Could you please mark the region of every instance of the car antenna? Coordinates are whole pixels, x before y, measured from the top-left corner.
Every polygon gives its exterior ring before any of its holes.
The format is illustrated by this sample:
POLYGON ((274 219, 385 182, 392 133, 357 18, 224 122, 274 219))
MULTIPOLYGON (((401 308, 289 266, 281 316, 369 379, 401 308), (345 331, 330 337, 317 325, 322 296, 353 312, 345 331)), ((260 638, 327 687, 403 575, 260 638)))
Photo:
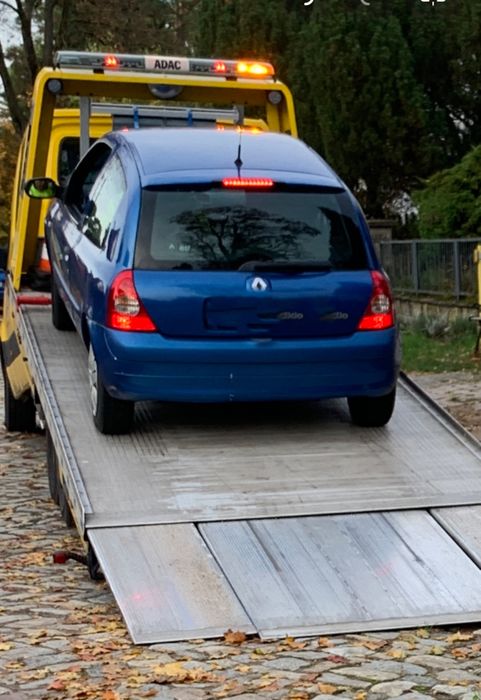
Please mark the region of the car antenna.
POLYGON ((239 140, 237 157, 234 163, 238 170, 238 177, 240 177, 240 170, 243 165, 243 162, 241 156, 241 141, 242 135, 243 134, 239 133, 239 140))

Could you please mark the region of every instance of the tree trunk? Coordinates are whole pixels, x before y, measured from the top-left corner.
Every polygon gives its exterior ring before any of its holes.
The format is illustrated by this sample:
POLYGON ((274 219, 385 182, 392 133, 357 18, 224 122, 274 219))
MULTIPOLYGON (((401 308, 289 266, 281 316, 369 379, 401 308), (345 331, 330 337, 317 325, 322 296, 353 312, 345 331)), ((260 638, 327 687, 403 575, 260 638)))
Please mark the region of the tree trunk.
POLYGON ((26 0, 24 4, 22 4, 21 0, 16 0, 17 13, 19 18, 26 60, 32 85, 33 85, 38 71, 38 63, 33 40, 32 29, 32 15, 34 7, 34 2, 31 0, 26 0))
POLYGON ((21 135, 26 127, 27 121, 12 83, 10 75, 6 63, 2 44, 0 43, 0 75, 3 85, 5 95, 5 99, 7 104, 15 131, 21 135))
POLYGON ((43 66, 51 66, 53 61, 54 41, 54 14, 55 0, 45 0, 44 11, 44 37, 43 60, 43 66))

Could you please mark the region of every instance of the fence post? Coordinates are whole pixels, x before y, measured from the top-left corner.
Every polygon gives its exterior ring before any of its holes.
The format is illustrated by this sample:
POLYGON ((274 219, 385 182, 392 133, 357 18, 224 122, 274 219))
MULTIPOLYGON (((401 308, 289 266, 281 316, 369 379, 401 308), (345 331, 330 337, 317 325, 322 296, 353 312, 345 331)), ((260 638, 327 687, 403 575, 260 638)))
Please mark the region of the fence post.
POLYGON ((453 255, 454 277, 454 288, 456 300, 459 301, 461 295, 460 264, 459 245, 459 241, 453 241, 453 255))
POLYGON ((416 240, 411 240, 411 261, 412 281, 414 290, 417 294, 419 291, 419 278, 418 257, 417 253, 418 249, 416 240))

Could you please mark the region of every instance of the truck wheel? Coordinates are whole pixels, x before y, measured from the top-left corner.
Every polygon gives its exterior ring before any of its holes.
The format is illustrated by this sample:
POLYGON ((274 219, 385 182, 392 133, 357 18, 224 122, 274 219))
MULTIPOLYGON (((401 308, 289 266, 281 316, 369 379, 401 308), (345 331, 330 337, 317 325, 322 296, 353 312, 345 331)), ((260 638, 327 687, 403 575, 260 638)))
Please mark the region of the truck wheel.
POLYGON ((52 500, 58 505, 59 503, 59 488, 58 465, 57 458, 50 431, 47 429, 46 433, 47 447, 47 468, 49 489, 52 500))
POLYGON ((101 433, 113 435, 124 434, 130 432, 132 426, 134 411, 134 402, 121 400, 112 397, 107 391, 99 375, 97 365, 92 347, 90 344, 88 362, 89 385, 90 391, 91 405, 94 423, 97 428, 101 433))
POLYGON ((385 425, 389 422, 394 409, 396 392, 394 388, 390 393, 377 397, 352 397, 348 398, 348 403, 351 419, 354 424, 365 427, 380 427, 385 425))
POLYGON ((100 581, 105 579, 105 578, 100 568, 100 565, 91 544, 89 542, 87 553, 87 563, 90 579, 96 581, 100 581))
POLYGON ((51 300, 52 322, 55 328, 62 331, 69 331, 74 329, 73 323, 69 315, 65 305, 59 293, 57 284, 54 276, 52 273, 51 282, 51 300))
POLYGON ((4 422, 5 426, 8 431, 26 432, 34 432, 36 429, 36 424, 35 417, 36 413, 34 401, 30 393, 28 393, 18 399, 15 398, 12 392, 8 378, 5 372, 4 379, 4 397, 5 415, 4 422))
POLYGON ((74 527, 75 523, 72 514, 63 486, 58 479, 58 505, 64 521, 67 527, 70 528, 74 527))

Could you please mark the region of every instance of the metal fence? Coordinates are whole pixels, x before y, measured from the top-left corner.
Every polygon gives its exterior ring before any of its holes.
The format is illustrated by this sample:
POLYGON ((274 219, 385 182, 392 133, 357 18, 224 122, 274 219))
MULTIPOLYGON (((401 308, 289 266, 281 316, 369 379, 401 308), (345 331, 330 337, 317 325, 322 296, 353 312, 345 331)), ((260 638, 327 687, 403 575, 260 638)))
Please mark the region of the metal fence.
POLYGON ((396 292, 404 292, 437 296, 459 300, 475 299, 477 295, 476 268, 473 258, 474 251, 481 239, 450 239, 395 241, 384 241, 379 244, 381 261, 391 280, 393 288, 396 292))

